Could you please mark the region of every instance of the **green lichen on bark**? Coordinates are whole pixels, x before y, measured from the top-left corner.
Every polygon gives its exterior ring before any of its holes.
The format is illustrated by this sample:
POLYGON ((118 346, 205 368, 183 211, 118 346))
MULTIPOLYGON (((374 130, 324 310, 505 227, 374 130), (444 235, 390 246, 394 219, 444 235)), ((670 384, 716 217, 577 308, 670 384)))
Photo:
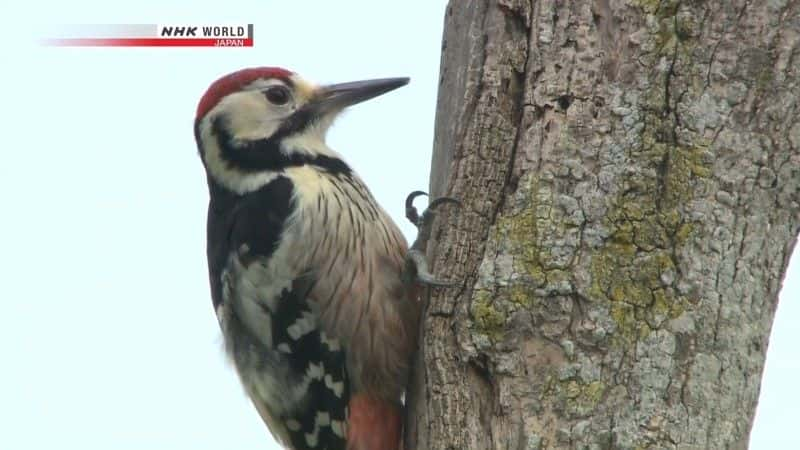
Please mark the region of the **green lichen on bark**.
POLYGON ((495 288, 493 293, 483 289, 476 289, 471 304, 471 314, 474 320, 474 330, 496 341, 502 337, 505 323, 509 314, 519 308, 530 308, 534 303, 533 289, 544 285, 547 281, 547 275, 540 261, 541 248, 538 244, 537 207, 538 202, 533 198, 531 204, 514 214, 500 217, 492 235, 495 242, 502 242, 511 248, 507 249, 514 255, 514 270, 522 276, 506 286, 495 288))
POLYGON ((470 311, 474 321, 474 330, 488 337, 493 341, 501 339, 504 333, 507 319, 516 309, 532 307, 535 297, 526 286, 519 283, 514 283, 509 286, 501 288, 494 294, 482 289, 475 291, 470 311))
POLYGON ((572 417, 585 417, 591 414, 602 398, 607 386, 601 381, 592 381, 587 383, 574 379, 559 383, 559 388, 563 396, 563 406, 567 414, 572 417))
POLYGON ((689 298, 678 293, 672 281, 678 272, 676 256, 692 235, 696 223, 683 217, 682 207, 693 198, 694 186, 710 175, 708 165, 704 162, 705 148, 701 146, 689 148, 660 141, 645 127, 641 139, 641 151, 633 153, 641 166, 653 168, 654 176, 649 177, 641 174, 649 172, 644 170, 625 179, 623 192, 614 200, 605 219, 605 225, 610 231, 610 238, 592 256, 591 268, 592 280, 591 298, 609 303, 611 315, 618 327, 616 337, 618 343, 631 343, 646 335, 654 328, 658 328, 665 320, 679 316, 691 303, 689 298))
MULTIPOLYGON (((711 173, 711 161, 706 142, 684 143, 677 136, 678 118, 675 112, 678 87, 672 81, 674 66, 677 60, 691 52, 692 22, 678 15, 678 2, 657 2, 643 1, 639 4, 645 12, 654 16, 657 26, 652 31, 649 44, 653 66, 659 63, 668 65, 663 71, 654 70, 650 78, 650 88, 638 101, 637 113, 642 126, 632 145, 626 151, 632 166, 639 169, 620 176, 621 191, 611 202, 604 224, 610 232, 610 238, 592 255, 591 266, 592 284, 590 294, 593 300, 608 302, 610 315, 618 327, 612 341, 619 345, 630 345, 661 326, 665 320, 680 316, 694 301, 678 291, 674 282, 679 273, 677 256, 692 236, 697 224, 685 216, 683 209, 695 196, 711 173)), ((692 95, 693 86, 684 86, 681 95, 692 95)))
POLYGON ((617 327, 614 341, 620 344, 629 344, 648 334, 652 329, 657 328, 667 319, 679 316, 688 305, 688 298, 678 294, 672 286, 663 286, 663 274, 675 271, 675 264, 668 249, 644 251, 632 244, 612 243, 603 247, 592 256, 591 271, 593 279, 590 293, 593 300, 607 302, 609 306, 609 312, 617 327))
POLYGON ((516 282, 508 288, 508 300, 513 304, 525 308, 531 308, 535 303, 535 297, 528 287, 516 282))
POLYGON ((546 376, 540 396, 541 403, 548 403, 555 398, 556 408, 571 418, 589 417, 605 395, 608 387, 605 382, 598 380, 586 381, 574 376, 564 377, 552 372, 546 376))
POLYGON ((492 339, 497 339, 502 335, 507 317, 496 308, 491 294, 484 290, 477 290, 474 295, 471 307, 471 313, 473 318, 476 331, 487 336, 492 339))
MULTIPOLYGON (((609 234, 600 246, 582 250, 589 255, 591 280, 587 300, 607 304, 610 316, 618 327, 611 340, 620 345, 630 345, 659 327, 667 320, 680 316, 694 302, 684 293, 680 293, 675 284, 680 272, 677 259, 680 250, 693 236, 696 223, 685 215, 683 209, 710 176, 711 158, 708 151, 709 141, 683 142, 677 137, 678 118, 675 111, 678 95, 672 79, 675 62, 691 54, 694 22, 680 15, 677 1, 642 2, 640 6, 645 13, 653 16, 650 37, 644 45, 649 49, 646 60, 653 68, 645 94, 634 99, 628 106, 639 125, 623 152, 634 170, 617 173, 618 192, 609 199, 602 225, 609 234)), ((539 172, 519 180, 521 198, 516 199, 513 207, 500 214, 490 236, 504 254, 513 255, 514 277, 504 285, 476 291, 471 309, 475 322, 475 330, 494 339, 501 337, 508 317, 513 310, 538 306, 545 293, 565 293, 561 286, 574 286, 571 263, 557 263, 550 243, 553 237, 564 237, 585 225, 563 215, 556 205, 557 182, 539 172)), ((558 146, 575 146, 571 127, 561 127, 558 146)), ((684 94, 692 95, 693 86, 686 86, 684 94)))
POLYGON ((532 183, 530 187, 530 195, 524 208, 514 213, 506 215, 500 217, 496 226, 495 238, 504 241, 510 246, 514 256, 515 269, 524 274, 528 278, 524 284, 517 284, 524 287, 527 292, 532 287, 541 287, 548 281, 542 261, 542 252, 546 251, 539 245, 539 222, 546 220, 550 217, 550 209, 552 202, 548 199, 540 197, 538 190, 538 183, 532 183))
POLYGON ((493 286, 491 290, 478 287, 473 294, 470 310, 473 320, 473 330, 495 341, 502 338, 505 324, 509 315, 519 308, 531 308, 535 303, 534 290, 546 284, 549 279, 563 278, 563 271, 550 271, 559 273, 548 274, 541 261, 543 250, 539 243, 539 223, 548 219, 550 215, 549 200, 545 198, 538 198, 538 190, 531 189, 532 195, 525 207, 504 216, 500 216, 491 236, 494 242, 502 244, 513 257, 514 272, 520 276, 503 286, 493 286))

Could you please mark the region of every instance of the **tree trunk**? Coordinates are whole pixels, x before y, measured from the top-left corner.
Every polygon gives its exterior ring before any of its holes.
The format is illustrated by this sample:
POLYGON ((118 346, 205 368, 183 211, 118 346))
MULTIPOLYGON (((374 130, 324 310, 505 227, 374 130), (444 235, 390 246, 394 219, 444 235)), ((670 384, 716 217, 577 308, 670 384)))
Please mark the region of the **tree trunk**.
POLYGON ((463 200, 462 210, 440 213, 427 251, 439 278, 460 280, 458 288, 434 291, 427 308, 417 369, 408 395, 410 423, 406 435, 408 449, 527 449, 746 448, 755 410, 769 333, 783 276, 800 228, 800 1, 600 0, 592 1, 456 0, 447 8, 431 184, 432 197, 447 195, 463 200))

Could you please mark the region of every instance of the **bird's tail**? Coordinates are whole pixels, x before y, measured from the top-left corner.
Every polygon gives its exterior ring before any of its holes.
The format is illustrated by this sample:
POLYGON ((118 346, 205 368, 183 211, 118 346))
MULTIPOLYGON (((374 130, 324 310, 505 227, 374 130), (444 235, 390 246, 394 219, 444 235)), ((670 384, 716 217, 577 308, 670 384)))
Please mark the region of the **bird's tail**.
POLYGON ((400 450, 402 427, 402 405, 398 403, 372 397, 365 394, 358 394, 351 397, 349 404, 349 413, 347 431, 347 450, 400 450))

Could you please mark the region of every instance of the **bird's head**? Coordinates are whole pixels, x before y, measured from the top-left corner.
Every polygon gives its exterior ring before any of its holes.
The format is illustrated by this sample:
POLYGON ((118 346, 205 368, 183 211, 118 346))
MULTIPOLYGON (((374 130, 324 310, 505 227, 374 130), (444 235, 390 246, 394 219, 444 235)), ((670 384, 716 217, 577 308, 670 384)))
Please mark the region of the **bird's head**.
POLYGON ((209 176, 223 186, 237 193, 244 193, 257 189, 287 167, 308 163, 319 157, 333 157, 337 156, 325 145, 325 134, 335 118, 346 107, 372 98, 402 86, 408 82, 408 78, 389 78, 319 86, 304 80, 296 74, 284 69, 271 66, 245 69, 226 75, 212 83, 198 104, 195 123, 195 135, 199 151, 209 176))

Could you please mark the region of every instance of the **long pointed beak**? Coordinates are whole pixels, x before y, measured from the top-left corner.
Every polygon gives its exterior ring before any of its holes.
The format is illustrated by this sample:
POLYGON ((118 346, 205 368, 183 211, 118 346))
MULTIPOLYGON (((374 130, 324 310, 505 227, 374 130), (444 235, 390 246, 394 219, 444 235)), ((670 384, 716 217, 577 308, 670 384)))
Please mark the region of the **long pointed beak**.
POLYGON ((319 113, 325 113, 343 109, 347 107, 373 98, 403 86, 409 82, 409 78, 405 77, 399 78, 391 78, 368 80, 351 82, 329 85, 321 87, 316 97, 312 102, 311 106, 319 113))

